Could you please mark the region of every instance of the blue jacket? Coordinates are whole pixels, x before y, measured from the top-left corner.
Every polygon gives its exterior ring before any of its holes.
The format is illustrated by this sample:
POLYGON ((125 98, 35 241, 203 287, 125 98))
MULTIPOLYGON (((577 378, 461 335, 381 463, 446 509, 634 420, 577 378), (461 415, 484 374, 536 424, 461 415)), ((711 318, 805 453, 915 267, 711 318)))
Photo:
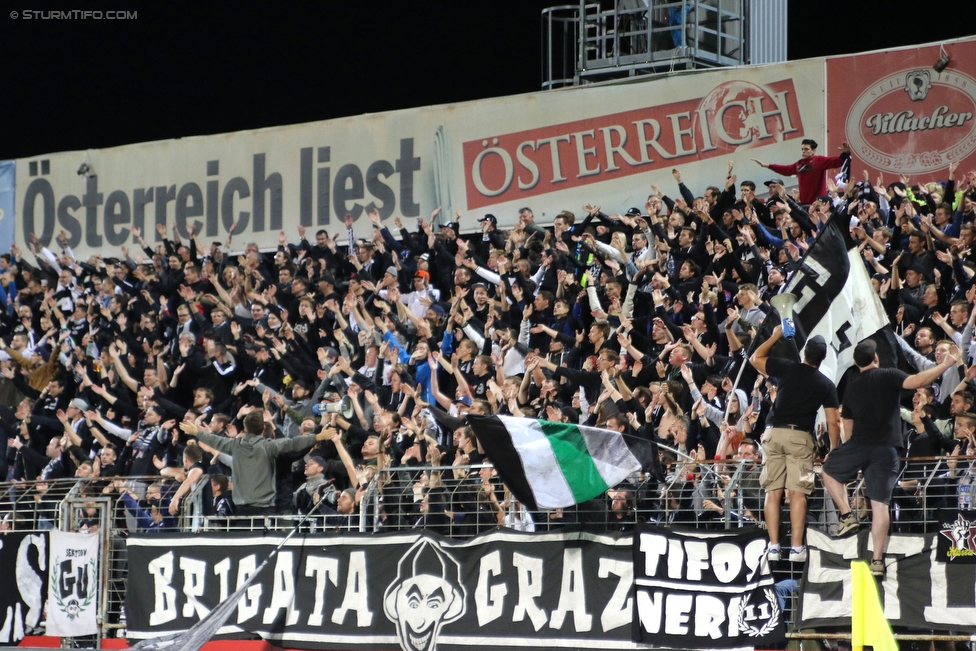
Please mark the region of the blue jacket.
POLYGON ((150 513, 143 509, 135 499, 129 493, 123 493, 121 497, 128 511, 136 517, 139 530, 144 533, 160 533, 177 532, 178 530, 176 519, 168 513, 169 500, 163 499, 159 507, 163 516, 161 521, 157 522, 151 517, 150 513))

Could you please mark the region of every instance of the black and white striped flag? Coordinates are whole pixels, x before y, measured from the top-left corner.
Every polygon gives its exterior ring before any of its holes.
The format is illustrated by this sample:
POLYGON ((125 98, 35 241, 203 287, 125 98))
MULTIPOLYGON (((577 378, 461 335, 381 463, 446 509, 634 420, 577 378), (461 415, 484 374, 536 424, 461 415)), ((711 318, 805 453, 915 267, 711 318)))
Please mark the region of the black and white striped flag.
MULTIPOLYGON (((846 370, 853 366, 853 351, 857 343, 874 335, 888 324, 888 319, 880 299, 874 290, 857 246, 850 235, 848 216, 839 213, 832 216, 802 259, 786 290, 797 297, 794 313, 796 349, 774 347, 772 356, 796 358, 796 350, 802 350, 808 338, 819 335, 828 343, 827 356, 820 366, 820 371, 838 385, 846 370)), ((753 346, 757 346, 769 336, 780 320, 773 318, 765 321, 753 346)))

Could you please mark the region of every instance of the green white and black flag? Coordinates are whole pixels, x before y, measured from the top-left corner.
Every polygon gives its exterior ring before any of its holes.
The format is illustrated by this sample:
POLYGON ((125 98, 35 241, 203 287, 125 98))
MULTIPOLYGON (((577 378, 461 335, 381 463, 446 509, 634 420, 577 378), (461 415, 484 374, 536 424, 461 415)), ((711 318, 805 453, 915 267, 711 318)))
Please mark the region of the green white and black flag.
POLYGON ((594 498, 650 464, 650 456, 653 452, 649 442, 613 431, 572 424, 503 416, 484 416, 468 415, 468 421, 501 478, 516 497, 530 509, 552 509, 568 507, 594 498))

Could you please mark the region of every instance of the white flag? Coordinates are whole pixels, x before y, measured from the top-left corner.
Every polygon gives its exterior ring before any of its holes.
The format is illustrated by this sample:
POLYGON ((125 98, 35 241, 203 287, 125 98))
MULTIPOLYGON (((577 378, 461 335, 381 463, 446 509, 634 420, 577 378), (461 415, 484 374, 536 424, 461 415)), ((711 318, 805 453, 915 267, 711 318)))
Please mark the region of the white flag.
POLYGON ((97 613, 99 600, 98 595, 99 574, 98 570, 99 534, 68 533, 52 529, 50 539, 51 548, 50 553, 49 584, 47 610, 47 635, 69 637, 97 634, 98 630, 97 613))
MULTIPOLYGON (((836 214, 828 221, 802 260, 786 288, 799 299, 793 309, 797 335, 795 341, 797 349, 802 349, 808 339, 820 334, 828 344, 826 357, 820 367, 820 371, 835 383, 839 383, 845 371, 853 365, 853 350, 859 342, 872 336, 889 323, 883 306, 873 287, 859 250, 851 238, 846 214, 836 214)), ((768 332, 778 321, 771 320, 768 332)))

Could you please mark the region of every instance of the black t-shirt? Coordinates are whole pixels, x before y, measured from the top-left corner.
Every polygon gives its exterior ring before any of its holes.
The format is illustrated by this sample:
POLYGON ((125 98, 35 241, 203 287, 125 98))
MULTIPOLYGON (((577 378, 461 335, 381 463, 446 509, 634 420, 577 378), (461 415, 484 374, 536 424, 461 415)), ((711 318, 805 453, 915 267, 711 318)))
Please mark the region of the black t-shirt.
POLYGON ((821 407, 828 408, 837 408, 839 404, 836 388, 832 382, 817 369, 806 364, 780 358, 767 358, 766 369, 769 375, 778 379, 779 383, 775 402, 767 418, 767 425, 774 427, 792 425, 812 433, 815 426, 817 410, 821 407))
POLYGON ((850 379, 845 394, 842 417, 854 421, 851 442, 861 445, 873 445, 903 448, 904 444, 901 431, 900 412, 900 399, 904 381, 909 375, 895 368, 879 368, 861 372, 850 379))
POLYGON ((466 377, 465 378, 475 399, 487 399, 487 394, 488 382, 493 378, 493 374, 489 373, 480 376, 472 374, 466 377))

